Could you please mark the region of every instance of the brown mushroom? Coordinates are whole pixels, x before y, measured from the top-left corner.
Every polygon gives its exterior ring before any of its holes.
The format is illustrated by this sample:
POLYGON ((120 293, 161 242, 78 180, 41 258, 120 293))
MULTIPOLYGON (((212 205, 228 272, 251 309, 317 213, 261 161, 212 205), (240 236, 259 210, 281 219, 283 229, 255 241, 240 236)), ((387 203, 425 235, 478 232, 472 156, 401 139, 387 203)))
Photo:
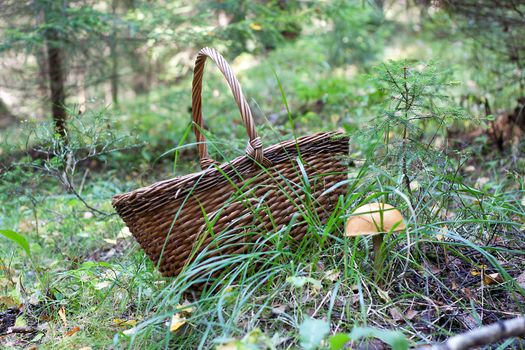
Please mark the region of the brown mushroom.
POLYGON ((389 204, 377 203, 369 203, 357 208, 346 222, 345 231, 345 235, 350 237, 365 236, 373 236, 373 243, 376 265, 382 261, 381 256, 381 246, 383 242, 383 237, 385 233, 402 231, 406 228, 402 214, 395 208, 389 204))

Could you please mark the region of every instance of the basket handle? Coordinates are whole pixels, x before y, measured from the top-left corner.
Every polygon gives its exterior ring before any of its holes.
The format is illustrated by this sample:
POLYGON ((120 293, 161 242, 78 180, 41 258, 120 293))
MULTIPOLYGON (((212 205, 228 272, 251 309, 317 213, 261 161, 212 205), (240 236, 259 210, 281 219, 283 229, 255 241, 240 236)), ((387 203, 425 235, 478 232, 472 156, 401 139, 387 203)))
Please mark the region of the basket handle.
POLYGON ((245 127, 249 138, 249 141, 246 148, 246 154, 260 164, 267 166, 271 165, 271 161, 264 157, 263 148, 261 140, 257 133, 255 125, 250 108, 244 96, 240 85, 231 68, 224 58, 215 50, 211 48, 202 48, 198 54, 195 63, 194 73, 192 87, 192 111, 193 127, 197 142, 200 159, 200 165, 203 170, 207 168, 212 164, 219 164, 215 160, 211 159, 209 155, 205 137, 200 131, 203 129, 202 116, 202 100, 201 96, 202 88, 202 80, 206 59, 209 57, 214 61, 226 79, 230 87, 239 109, 245 127))

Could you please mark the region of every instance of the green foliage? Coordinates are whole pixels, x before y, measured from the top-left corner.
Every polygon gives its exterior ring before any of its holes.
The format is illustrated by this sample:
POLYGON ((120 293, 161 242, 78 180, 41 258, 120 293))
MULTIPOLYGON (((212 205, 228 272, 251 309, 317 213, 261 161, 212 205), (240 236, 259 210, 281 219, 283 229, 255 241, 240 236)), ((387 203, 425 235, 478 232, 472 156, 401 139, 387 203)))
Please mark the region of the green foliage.
POLYGON ((235 1, 229 0, 210 4, 205 2, 199 6, 203 8, 209 6, 221 16, 223 20, 229 22, 227 27, 215 31, 218 40, 227 44, 234 56, 244 52, 257 52, 274 49, 290 38, 294 38, 300 35, 303 24, 307 23, 304 16, 310 13, 308 9, 309 5, 295 0, 283 2, 273 1, 266 3, 261 3, 249 1, 235 1))
POLYGON ((406 188, 410 193, 410 184, 411 178, 417 176, 417 169, 434 163, 439 150, 432 147, 437 136, 441 137, 444 129, 450 122, 467 119, 467 115, 461 108, 457 107, 447 91, 458 83, 449 80, 450 72, 439 67, 432 62, 426 64, 413 61, 402 61, 391 61, 376 68, 372 79, 384 96, 383 104, 379 106, 379 116, 373 122, 366 134, 371 134, 382 141, 383 147, 380 154, 382 164, 391 167, 395 173, 401 174, 406 188))
POLYGON ((403 61, 390 61, 386 64, 376 67, 372 78, 385 97, 382 107, 382 114, 379 118, 377 126, 382 130, 398 132, 407 130, 413 140, 422 136, 426 126, 437 126, 438 130, 450 122, 467 118, 464 112, 456 106, 450 94, 450 88, 459 84, 450 80, 450 71, 439 66, 432 62, 426 64, 415 61, 401 60, 403 61))
POLYGON ((324 338, 328 333, 330 329, 329 324, 325 321, 317 319, 314 319, 307 317, 300 326, 299 329, 300 345, 306 350, 314 350, 318 348, 324 338))
POLYGON ((349 64, 360 64, 375 59, 377 54, 381 52, 382 46, 382 40, 388 36, 390 30, 383 17, 383 13, 371 6, 367 6, 364 2, 355 0, 351 1, 339 0, 331 1, 319 9, 322 19, 329 21, 331 25, 331 29, 325 34, 328 53, 330 63, 335 66, 339 66, 349 64), (368 40, 372 34, 375 40, 368 40))
POLYGON ((330 338, 330 350, 337 350, 344 349, 346 343, 352 340, 355 341, 365 338, 371 337, 380 339, 394 350, 407 350, 409 347, 409 342, 402 332, 386 330, 370 327, 356 327, 348 334, 336 334, 330 338))
POLYGON ((31 257, 31 253, 28 241, 27 240, 23 235, 21 235, 14 231, 10 230, 0 230, 0 235, 10 240, 16 244, 21 248, 23 249, 26 254, 30 257, 31 257))
POLYGON ((6 50, 24 47, 31 49, 36 49, 50 40, 54 41, 53 44, 60 46, 67 45, 72 48, 72 44, 82 39, 100 36, 109 31, 111 22, 111 18, 105 14, 92 8, 91 6, 84 5, 79 1, 80 6, 76 6, 75 1, 36 0, 32 2, 29 9, 33 13, 41 13, 45 16, 43 21, 33 21, 29 14, 25 18, 24 24, 17 23, 16 27, 8 28, 2 42, 0 44, 0 52, 6 50), (50 39, 49 32, 53 32, 53 39, 50 39))

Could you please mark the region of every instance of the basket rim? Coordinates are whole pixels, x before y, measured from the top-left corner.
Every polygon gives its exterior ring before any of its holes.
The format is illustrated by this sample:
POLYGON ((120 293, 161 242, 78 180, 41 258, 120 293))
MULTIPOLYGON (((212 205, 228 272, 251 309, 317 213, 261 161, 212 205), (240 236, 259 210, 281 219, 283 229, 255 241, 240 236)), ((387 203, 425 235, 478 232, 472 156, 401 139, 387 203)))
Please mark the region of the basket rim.
MULTIPOLYGON (((151 192, 158 190, 162 187, 167 186, 170 188, 180 188, 196 179, 203 178, 213 177, 217 175, 222 175, 222 172, 227 172, 235 169, 237 165, 248 160, 253 161, 248 155, 244 154, 233 159, 197 172, 178 176, 168 179, 155 182, 147 186, 142 187, 126 192, 117 194, 112 197, 112 205, 117 208, 126 204, 130 199, 149 194, 151 192)), ((276 150, 295 148, 296 144, 300 147, 301 146, 324 141, 328 139, 337 138, 345 139, 345 142, 348 142, 349 138, 346 134, 340 131, 332 131, 328 132, 320 132, 277 143, 264 148, 264 153, 270 157, 276 150)), ((169 191, 168 187, 163 190, 169 191)))

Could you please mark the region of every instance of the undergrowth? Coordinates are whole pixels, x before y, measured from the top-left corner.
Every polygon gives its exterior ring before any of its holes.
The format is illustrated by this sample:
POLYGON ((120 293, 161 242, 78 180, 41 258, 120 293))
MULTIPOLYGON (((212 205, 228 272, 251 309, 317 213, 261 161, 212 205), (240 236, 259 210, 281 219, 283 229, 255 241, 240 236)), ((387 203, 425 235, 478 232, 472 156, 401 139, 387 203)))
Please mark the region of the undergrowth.
MULTIPOLYGON (((461 113, 428 105, 416 112, 431 120, 423 127, 408 109, 385 110, 386 124, 373 124, 383 132, 352 148, 348 170, 347 191, 325 223, 319 224, 314 211, 306 211, 296 219, 309 221, 305 238, 297 243, 287 235, 295 223, 261 236, 247 253, 216 256, 213 246, 201 254, 176 278, 161 277, 109 204, 112 195, 182 172, 196 165, 178 156, 185 146, 163 150, 162 162, 152 158, 148 166, 114 168, 110 162, 121 164, 145 158, 121 149, 116 136, 88 141, 94 148, 73 140, 85 140, 85 131, 69 138, 74 141, 67 146, 57 141, 46 147, 53 155, 36 162, 25 158, 3 173, 0 185, 0 228, 4 228, 0 258, 0 305, 3 309, 23 305, 18 324, 36 327, 37 331, 23 337, 9 336, 1 341, 18 346, 38 345, 44 349, 90 348, 206 349, 341 348, 345 343, 373 345, 379 339, 398 349, 442 340, 458 332, 525 312, 524 246, 525 190, 523 175, 506 157, 486 157, 486 164, 473 163, 467 153, 454 150, 445 143, 445 130, 438 130, 448 116, 459 117, 461 113), (396 206, 405 216, 408 229, 400 234, 389 234, 384 241, 386 256, 380 271, 374 269, 370 240, 344 237, 344 223, 356 207, 369 202, 384 202, 396 206), (424 153, 414 154, 408 146, 427 146, 424 153), (413 140, 405 132, 418 126, 413 140), (398 145, 389 144, 391 136, 402 142, 398 145), (387 153, 388 146, 404 152, 387 153)), ((211 139, 217 154, 229 157, 229 151, 241 154, 244 143, 219 137, 211 139)), ((268 128, 265 142, 281 140, 280 128, 268 128)), ((302 132, 310 128, 287 111, 287 117, 302 132)), ((214 237, 220 243, 234 233, 227 230, 214 237)), ((408 83, 429 84, 416 73, 408 83)), ((336 118, 322 127, 340 128, 340 120, 336 118)), ((386 93, 383 98, 394 103, 399 95, 386 93)), ((308 192, 307 179, 301 184, 291 184, 308 192)), ((522 346, 519 340, 510 340, 506 346, 522 346)), ((404 68, 398 62, 392 69, 404 68)))

